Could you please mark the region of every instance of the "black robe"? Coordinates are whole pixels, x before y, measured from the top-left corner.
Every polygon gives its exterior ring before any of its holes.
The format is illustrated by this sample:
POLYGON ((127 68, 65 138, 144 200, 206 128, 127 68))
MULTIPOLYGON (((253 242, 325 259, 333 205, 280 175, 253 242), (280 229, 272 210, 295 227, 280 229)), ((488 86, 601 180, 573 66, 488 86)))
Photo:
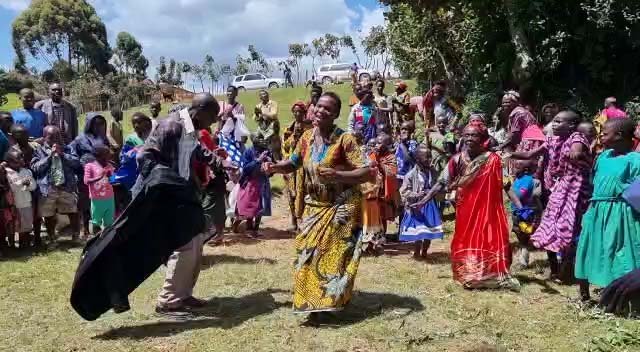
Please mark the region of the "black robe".
POLYGON ((204 230, 205 222, 203 210, 198 192, 194 185, 179 176, 175 171, 163 166, 156 166, 143 182, 141 190, 118 219, 98 237, 89 241, 85 248, 75 276, 70 299, 72 306, 81 317, 91 321, 96 319, 116 305, 128 307, 127 296, 152 274, 161 265, 165 263, 174 250, 183 246, 204 230))

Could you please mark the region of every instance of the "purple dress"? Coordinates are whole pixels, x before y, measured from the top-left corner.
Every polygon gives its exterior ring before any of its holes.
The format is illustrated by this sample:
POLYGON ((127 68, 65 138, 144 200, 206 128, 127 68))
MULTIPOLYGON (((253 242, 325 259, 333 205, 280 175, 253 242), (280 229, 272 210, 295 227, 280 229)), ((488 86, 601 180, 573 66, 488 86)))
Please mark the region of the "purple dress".
POLYGON ((531 238, 535 247, 554 252, 561 252, 570 246, 574 237, 580 233, 581 227, 581 219, 587 208, 592 191, 591 179, 593 156, 588 152, 588 161, 574 161, 570 159, 571 146, 575 143, 581 143, 589 151, 589 143, 583 134, 576 132, 564 140, 559 137, 550 137, 548 143, 548 166, 545 170, 545 185, 551 192, 548 204, 543 214, 540 226, 531 238))

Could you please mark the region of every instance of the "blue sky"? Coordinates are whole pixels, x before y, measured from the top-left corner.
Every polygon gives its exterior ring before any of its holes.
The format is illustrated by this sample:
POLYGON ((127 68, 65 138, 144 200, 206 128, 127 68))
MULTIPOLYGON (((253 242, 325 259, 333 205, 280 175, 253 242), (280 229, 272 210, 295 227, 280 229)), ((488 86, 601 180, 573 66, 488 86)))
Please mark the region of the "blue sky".
MULTIPOLYGON (((287 44, 293 42, 307 42, 323 33, 350 34, 356 36, 359 29, 365 31, 371 26, 383 23, 382 10, 377 0, 159 0, 87 0, 92 4, 107 26, 111 42, 119 31, 129 31, 143 44, 145 53, 153 66, 161 55, 187 61, 197 62, 208 53, 221 62, 231 62, 237 53, 244 52, 249 44, 254 44, 269 57, 277 58, 287 56, 287 44)), ((0 0, 0 53, 0 66, 12 66, 14 54, 11 44, 11 23, 20 10, 28 6, 29 0, 0 0)), ((37 60, 29 59, 29 65, 37 64, 37 60)))

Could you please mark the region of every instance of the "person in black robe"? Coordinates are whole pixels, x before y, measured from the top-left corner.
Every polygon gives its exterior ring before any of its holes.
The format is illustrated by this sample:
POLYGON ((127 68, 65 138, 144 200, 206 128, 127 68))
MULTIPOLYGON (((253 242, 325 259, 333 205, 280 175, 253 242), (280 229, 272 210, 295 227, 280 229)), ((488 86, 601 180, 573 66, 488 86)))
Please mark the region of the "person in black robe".
POLYGON ((205 220, 198 183, 191 171, 191 161, 196 160, 206 163, 213 171, 224 167, 224 162, 214 154, 200 147, 193 133, 194 127, 212 124, 217 116, 218 104, 211 95, 204 93, 195 96, 191 110, 192 120, 185 121, 176 116, 165 119, 158 127, 145 145, 138 157, 140 173, 139 179, 133 189, 133 200, 112 226, 106 229, 97 237, 90 240, 85 248, 77 270, 71 293, 71 305, 81 317, 87 320, 95 320, 112 307, 117 314, 130 309, 127 296, 161 265, 171 261, 178 249, 188 244, 205 231, 205 220))

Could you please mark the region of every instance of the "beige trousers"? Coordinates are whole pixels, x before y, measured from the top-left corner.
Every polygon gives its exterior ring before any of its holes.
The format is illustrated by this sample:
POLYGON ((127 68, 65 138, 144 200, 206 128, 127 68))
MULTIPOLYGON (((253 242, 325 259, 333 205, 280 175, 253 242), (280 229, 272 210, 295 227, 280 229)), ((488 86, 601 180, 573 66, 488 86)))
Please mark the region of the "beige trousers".
POLYGON ((158 297, 158 305, 167 308, 179 308, 182 304, 182 300, 192 296, 194 287, 197 281, 201 269, 203 248, 204 242, 207 237, 207 234, 199 234, 184 246, 174 251, 167 261, 165 279, 162 289, 158 297))

